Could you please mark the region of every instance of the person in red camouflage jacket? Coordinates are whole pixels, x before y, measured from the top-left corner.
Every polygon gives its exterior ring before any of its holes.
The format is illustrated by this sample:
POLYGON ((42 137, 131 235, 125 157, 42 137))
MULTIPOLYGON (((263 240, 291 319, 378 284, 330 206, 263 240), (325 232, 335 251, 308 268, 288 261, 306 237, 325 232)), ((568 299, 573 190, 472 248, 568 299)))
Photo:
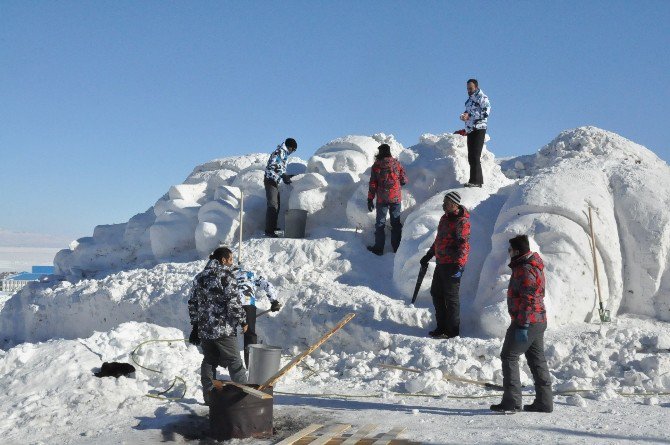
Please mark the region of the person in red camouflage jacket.
POLYGON ((436 265, 431 286, 431 295, 433 299, 437 328, 428 334, 433 338, 452 338, 460 335, 460 303, 459 294, 461 277, 469 256, 470 246, 469 242, 470 234, 470 215, 467 209, 460 204, 461 197, 457 192, 451 191, 444 196, 443 209, 445 213, 440 220, 435 241, 424 257, 420 261, 422 267, 426 267, 434 255, 436 259, 436 265))
POLYGON ((402 225, 400 221, 402 195, 401 187, 408 183, 404 168, 398 160, 392 157, 389 145, 383 144, 378 147, 379 151, 371 170, 367 205, 370 212, 375 209, 374 200, 376 195, 377 203, 377 208, 375 228, 375 246, 368 246, 368 250, 377 255, 383 255, 385 240, 385 230, 387 214, 390 212, 392 230, 391 235, 391 242, 394 253, 398 249, 402 235, 402 225))
POLYGON ((541 412, 553 412, 551 379, 544 351, 544 335, 547 325, 546 311, 544 303, 545 286, 544 265, 538 253, 531 252, 527 235, 520 235, 510 240, 509 252, 511 259, 510 266, 512 273, 507 294, 507 302, 511 323, 507 331, 501 353, 504 392, 501 403, 490 406, 493 411, 519 411, 522 406, 521 384, 519 374, 519 356, 524 353, 534 380, 536 397, 532 404, 523 407, 524 411, 541 412))

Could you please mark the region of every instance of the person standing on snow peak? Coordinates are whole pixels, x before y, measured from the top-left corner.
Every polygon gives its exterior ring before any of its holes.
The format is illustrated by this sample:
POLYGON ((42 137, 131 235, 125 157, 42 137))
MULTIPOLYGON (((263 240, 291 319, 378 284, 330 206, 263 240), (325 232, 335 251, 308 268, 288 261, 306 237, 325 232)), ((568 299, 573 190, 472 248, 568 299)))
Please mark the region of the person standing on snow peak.
POLYGON ((528 237, 524 234, 509 240, 508 252, 511 259, 509 266, 512 270, 507 295, 508 310, 511 317, 511 323, 506 333, 501 353, 504 391, 501 404, 491 405, 491 410, 502 412, 507 411, 520 411, 522 406, 522 397, 519 370, 519 356, 524 353, 533 377, 536 395, 533 403, 522 407, 524 411, 549 413, 553 411, 553 398, 550 375, 544 349, 544 334, 547 327, 546 309, 544 303, 545 287, 544 264, 538 253, 531 252, 528 237))
POLYGON ((238 288, 243 309, 245 310, 248 327, 244 334, 244 358, 247 369, 249 365, 249 345, 258 343, 258 339, 255 328, 257 311, 256 304, 256 290, 259 288, 264 291, 271 302, 270 311, 275 312, 281 310, 281 305, 277 298, 277 293, 275 287, 262 276, 249 269, 240 265, 232 269, 237 279, 238 288))
POLYGON ((205 403, 209 405, 210 393, 214 386, 216 366, 227 367, 232 382, 245 383, 247 379, 245 368, 240 357, 237 341, 237 326, 241 327, 244 333, 247 329, 246 315, 240 300, 237 280, 232 270, 233 260, 232 251, 225 247, 219 247, 211 254, 204 270, 195 277, 188 304, 189 313, 192 329, 189 339, 190 344, 201 345, 204 356, 201 367, 201 379, 205 403))
POLYGON ((481 187, 483 184, 483 176, 481 166, 481 157, 487 129, 487 122, 491 109, 489 99, 479 87, 477 79, 469 79, 466 85, 469 98, 465 103, 465 111, 461 114, 460 118, 465 124, 465 132, 467 137, 468 159, 470 167, 470 180, 463 186, 468 187, 481 187))
POLYGON ((442 206, 445 213, 440 220, 435 241, 426 254, 420 261, 422 267, 426 267, 434 255, 436 259, 436 267, 434 272, 430 291, 435 309, 437 328, 428 334, 434 338, 452 338, 460 335, 460 305, 459 294, 461 277, 468 259, 470 248, 470 215, 467 209, 460 204, 461 198, 457 192, 451 191, 445 195, 442 206))
POLYGON ((367 203, 368 210, 372 212, 375 208, 374 201, 376 195, 377 207, 375 229, 375 246, 367 246, 368 250, 377 255, 383 255, 385 240, 386 219, 389 212, 391 220, 391 242, 394 253, 398 249, 402 235, 402 225, 400 221, 402 195, 401 187, 408 183, 404 168, 398 160, 392 157, 390 146, 387 144, 383 144, 378 147, 378 153, 371 170, 367 203))
POLYGON ((286 169, 288 156, 297 150, 297 142, 292 138, 287 138, 284 143, 279 145, 275 151, 270 156, 265 170, 264 183, 267 201, 265 233, 268 237, 277 238, 277 222, 280 206, 279 184, 280 180, 287 184, 291 184, 293 175, 286 174, 286 169))

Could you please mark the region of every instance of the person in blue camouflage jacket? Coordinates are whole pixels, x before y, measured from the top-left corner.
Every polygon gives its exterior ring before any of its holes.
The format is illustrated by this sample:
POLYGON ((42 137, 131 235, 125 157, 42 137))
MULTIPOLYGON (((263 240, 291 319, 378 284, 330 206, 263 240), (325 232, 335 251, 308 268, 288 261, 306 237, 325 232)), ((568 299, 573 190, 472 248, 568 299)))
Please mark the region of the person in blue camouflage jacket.
POLYGON ((275 151, 270 156, 265 170, 264 183, 267 201, 266 220, 265 234, 270 237, 276 238, 277 222, 280 205, 279 184, 280 180, 287 184, 291 184, 291 175, 286 174, 286 169, 288 156, 297 150, 297 142, 292 138, 287 138, 283 144, 279 145, 275 151))
POLYGON ((237 326, 241 327, 244 333, 247 329, 246 311, 243 309, 236 277, 232 269, 233 259, 232 251, 225 247, 220 247, 213 252, 204 270, 195 277, 188 304, 189 314, 192 326, 189 342, 195 345, 201 345, 204 356, 201 368, 201 379, 205 403, 209 405, 209 395, 214 386, 217 366, 227 367, 232 382, 246 383, 246 371, 241 359, 237 343, 237 326))
POLYGON ((468 161, 470 165, 470 180, 463 186, 468 187, 481 187, 483 184, 483 176, 481 166, 481 154, 485 140, 488 118, 491 108, 489 99, 479 87, 477 79, 469 79, 466 86, 469 97, 465 103, 465 112, 461 114, 460 119, 465 122, 465 130, 467 137, 468 157, 468 161))
POLYGON ((244 356, 245 364, 248 369, 249 363, 249 345, 258 343, 258 337, 255 330, 257 313, 256 302, 256 290, 260 289, 264 291, 271 302, 270 311, 275 312, 280 310, 281 306, 280 302, 278 301, 276 289, 267 279, 251 270, 240 265, 233 270, 237 279, 238 289, 243 308, 246 312, 247 324, 248 328, 244 334, 244 356))

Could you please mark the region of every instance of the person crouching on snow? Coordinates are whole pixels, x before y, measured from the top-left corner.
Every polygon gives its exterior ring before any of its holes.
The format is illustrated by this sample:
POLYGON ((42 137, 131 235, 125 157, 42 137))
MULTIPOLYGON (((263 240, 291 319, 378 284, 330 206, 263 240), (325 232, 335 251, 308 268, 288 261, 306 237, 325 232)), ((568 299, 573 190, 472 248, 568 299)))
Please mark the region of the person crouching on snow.
POLYGON ((430 260, 435 256, 436 264, 430 291, 435 309, 435 315, 437 326, 435 330, 428 332, 431 337, 440 339, 456 337, 460 335, 460 299, 459 294, 461 277, 468 259, 470 248, 470 215, 467 209, 460 204, 461 199, 460 194, 454 191, 450 191, 445 195, 442 207, 445 213, 440 219, 435 240, 433 244, 425 255, 420 261, 421 267, 427 267, 430 260))
POLYGON ((382 143, 378 148, 378 154, 371 170, 367 206, 370 213, 375 209, 374 200, 376 195, 377 201, 377 207, 375 229, 375 245, 367 247, 369 251, 379 256, 383 255, 385 240, 385 229, 387 215, 390 211, 391 225, 391 245, 395 253, 400 245, 402 234, 402 225, 400 221, 402 195, 401 187, 408 183, 404 168, 398 160, 392 157, 390 146, 382 143))
POLYGON ((201 379, 205 404, 209 404, 210 394, 214 386, 216 367, 222 366, 227 368, 232 381, 242 383, 247 381, 246 371, 241 359, 237 343, 237 326, 241 327, 243 332, 247 332, 247 319, 239 297, 237 281, 232 269, 233 257, 232 251, 225 247, 219 247, 211 254, 204 270, 195 277, 188 305, 192 331, 189 337, 189 343, 201 346, 204 355, 201 367, 201 379))
POLYGON ((238 288, 243 309, 245 310, 247 322, 247 329, 244 333, 244 358, 247 369, 249 365, 249 345, 258 343, 258 338, 255 330, 257 309, 256 311, 256 290, 259 288, 264 291, 271 302, 270 311, 275 312, 281 310, 281 305, 277 298, 277 292, 273 285, 262 276, 249 269, 240 265, 233 270, 237 279, 238 288))
POLYGON ((524 353, 533 377, 536 395, 534 402, 530 405, 523 406, 524 411, 549 413, 553 411, 553 400, 550 375, 544 350, 544 334, 547 327, 546 309, 544 303, 545 287, 544 264, 539 254, 531 252, 527 235, 521 235, 509 240, 510 246, 508 250, 511 260, 509 265, 512 270, 512 275, 509 283, 507 297, 508 310, 512 320, 507 330, 501 353, 504 391, 501 404, 491 405, 492 411, 520 411, 522 406, 522 397, 519 370, 519 356, 524 353))

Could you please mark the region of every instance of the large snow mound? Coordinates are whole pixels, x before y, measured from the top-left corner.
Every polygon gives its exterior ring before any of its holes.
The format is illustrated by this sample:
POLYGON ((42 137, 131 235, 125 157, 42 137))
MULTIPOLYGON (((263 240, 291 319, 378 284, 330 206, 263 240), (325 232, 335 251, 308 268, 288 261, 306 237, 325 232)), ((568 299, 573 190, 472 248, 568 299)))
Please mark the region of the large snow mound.
MULTIPOLYGON (((593 208, 597 258, 605 304, 614 314, 625 312, 670 320, 670 223, 670 167, 647 149, 615 134, 590 126, 564 132, 534 155, 496 163, 493 154, 485 147, 481 159, 486 181, 482 189, 461 189, 469 173, 465 138, 450 134, 421 136, 419 143, 406 149, 390 135, 348 136, 326 143, 307 162, 292 158, 288 170, 296 175, 292 186, 281 186, 284 208, 308 210, 308 239, 271 241, 260 238, 265 210, 263 171, 267 155, 259 154, 220 159, 196 167, 183 184, 174 185, 149 210, 126 223, 96 227, 92 237, 82 238, 57 256, 55 262, 59 275, 73 283, 53 281, 45 287, 31 286, 8 301, 0 314, 0 334, 11 344, 22 341, 44 340, 57 336, 72 337, 90 333, 94 326, 76 322, 82 314, 99 313, 98 327, 111 328, 124 321, 145 321, 184 328, 186 321, 183 309, 191 277, 202 267, 201 261, 214 247, 235 242, 239 228, 239 204, 242 193, 245 199, 244 250, 249 261, 283 288, 290 282, 297 283, 292 296, 301 295, 311 286, 342 285, 371 289, 383 298, 407 299, 413 290, 419 259, 434 240, 443 193, 458 188, 472 216, 471 256, 461 284, 463 334, 475 336, 501 336, 507 321, 505 291, 509 276, 506 240, 519 233, 528 233, 534 249, 543 256, 547 269, 547 303, 551 327, 592 320, 597 308, 587 210, 593 208), (366 211, 365 200, 370 168, 379 143, 388 143, 407 169, 409 181, 403 192, 403 240, 397 254, 379 264, 363 247, 372 237, 373 214, 366 211), (171 315, 162 312, 160 304, 175 308, 171 315)), ((331 305, 338 314, 355 303, 348 301, 313 301, 313 305, 331 305)), ((430 271, 422 288, 419 306, 429 308, 430 271)))

